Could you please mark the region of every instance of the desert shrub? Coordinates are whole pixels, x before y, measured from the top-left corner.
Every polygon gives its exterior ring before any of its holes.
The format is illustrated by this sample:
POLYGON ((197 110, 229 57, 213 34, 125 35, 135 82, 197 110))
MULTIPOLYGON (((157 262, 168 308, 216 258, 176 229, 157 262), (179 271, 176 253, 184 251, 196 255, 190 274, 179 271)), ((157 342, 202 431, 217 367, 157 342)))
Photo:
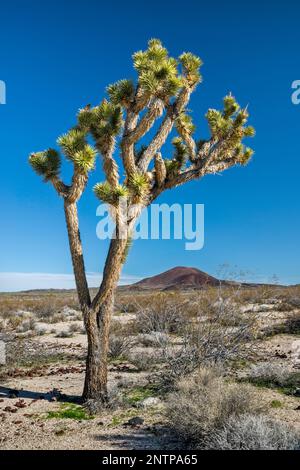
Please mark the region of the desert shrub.
POLYGON ((47 333, 47 329, 43 327, 39 326, 36 326, 34 331, 37 336, 42 336, 46 334, 47 333))
POLYGON ((36 327, 36 321, 32 318, 25 320, 16 328, 16 332, 20 333, 24 333, 30 331, 34 331, 36 327))
POLYGON ((283 392, 288 395, 292 395, 297 394, 297 391, 300 387, 300 372, 291 372, 287 370, 287 368, 279 364, 275 364, 267 362, 259 364, 252 367, 247 377, 247 380, 259 386, 263 386, 271 388, 279 388, 283 392))
POLYGON ((79 309, 75 293, 62 294, 60 293, 46 293, 41 292, 37 293, 29 293, 21 293, 2 295, 0 297, 0 316, 7 318, 17 312, 22 311, 34 313, 38 317, 46 321, 51 318, 54 314, 62 311, 66 305, 71 308, 79 309))
POLYGON ((137 353, 132 353, 128 355, 128 361, 135 366, 140 371, 147 371, 152 370, 155 366, 156 368, 158 364, 161 359, 158 354, 148 354, 144 352, 139 352, 137 353))
POLYGON ((130 339, 124 336, 119 336, 111 335, 109 341, 109 356, 110 358, 115 359, 126 356, 128 355, 130 351, 133 346, 133 341, 130 339))
POLYGON ((296 335, 300 334, 300 311, 296 311, 292 310, 294 311, 289 312, 285 321, 272 325, 266 327, 263 331, 263 336, 270 337, 268 336, 273 336, 279 334, 296 334, 296 335))
POLYGON ((300 297, 291 295, 285 298, 285 302, 290 306, 293 308, 300 308, 300 297))
POLYGON ((276 306, 276 310, 280 312, 288 312, 293 311, 294 308, 290 303, 286 302, 281 302, 276 306))
POLYGON ((83 329, 83 328, 82 324, 75 323, 71 323, 73 324, 69 325, 69 328, 68 328, 71 333, 82 333, 83 329))
POLYGON ((298 311, 296 311, 289 315, 286 321, 285 326, 285 332, 289 334, 300 334, 300 312, 298 311))
POLYGON ((174 333, 180 332, 184 327, 186 323, 185 312, 184 305, 185 307, 186 302, 179 298, 170 294, 159 293, 154 296, 146 305, 142 306, 140 305, 137 312, 136 326, 138 332, 143 333, 157 332, 174 333))
POLYGON ((128 321, 124 322, 117 320, 113 319, 111 323, 110 329, 110 333, 111 335, 120 336, 131 336, 137 333, 136 330, 136 325, 135 321, 128 321))
POLYGON ((166 404, 166 410, 170 425, 176 435, 189 445, 201 448, 209 434, 223 426, 227 422, 230 417, 256 411, 256 406, 252 399, 252 394, 248 387, 243 385, 227 383, 217 370, 213 368, 200 368, 195 374, 179 382, 177 390, 170 395, 166 404))
MULTIPOLYGON (((11 338, 6 344, 6 371, 10 371, 20 367, 33 368, 31 369, 42 367, 49 364, 56 363, 61 363, 68 360, 68 356, 62 353, 57 352, 55 349, 41 348, 41 344, 31 339, 21 339, 11 338)), ((71 355, 70 358, 74 359, 71 355)))
POLYGON ((23 320, 21 316, 14 315, 10 315, 7 319, 8 321, 7 323, 9 328, 10 328, 13 330, 17 330, 20 326, 22 324, 23 320))
POLYGON ((280 364, 276 364, 269 362, 263 362, 252 366, 247 377, 248 377, 249 381, 258 385, 278 387, 283 386, 286 382, 290 374, 286 367, 280 364))
POLYGON ((68 329, 69 330, 63 330, 59 332, 57 332, 56 337, 57 338, 69 338, 73 337, 73 335, 74 333, 68 329))
POLYGON ((139 334, 136 341, 145 347, 161 347, 165 348, 168 345, 169 341, 169 337, 166 333, 160 332, 150 332, 152 333, 144 334, 139 334))
POLYGON ((263 415, 242 414, 237 416, 230 416, 222 428, 210 434, 205 441, 205 447, 210 449, 227 450, 300 450, 300 435, 294 430, 283 423, 263 415))
POLYGON ((191 373, 202 364, 218 364, 224 367, 238 360, 248 359, 249 353, 247 346, 249 339, 253 337, 253 329, 252 320, 236 326, 225 326, 224 317, 222 326, 219 321, 219 317, 216 313, 209 319, 191 323, 184 333, 182 346, 178 348, 166 347, 164 351, 165 359, 167 366, 162 372, 159 379, 160 385, 164 391, 170 391, 177 380, 191 373))

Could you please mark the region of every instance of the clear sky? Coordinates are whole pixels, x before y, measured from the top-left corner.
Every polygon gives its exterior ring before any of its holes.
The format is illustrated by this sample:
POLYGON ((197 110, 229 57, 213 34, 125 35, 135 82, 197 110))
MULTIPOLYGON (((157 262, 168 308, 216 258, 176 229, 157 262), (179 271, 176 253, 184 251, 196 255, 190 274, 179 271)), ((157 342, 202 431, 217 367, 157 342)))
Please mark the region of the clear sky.
MULTIPOLYGON (((71 265, 64 222, 62 204, 51 186, 43 184, 26 163, 29 153, 55 145, 56 138, 74 124, 76 110, 88 103, 96 104, 103 98, 105 87, 118 79, 134 77, 131 59, 132 52, 146 47, 147 40, 152 37, 160 38, 173 56, 188 50, 200 56, 204 62, 202 70, 204 80, 195 93, 190 104, 199 137, 207 131, 203 115, 209 107, 219 107, 223 98, 230 90, 242 105, 249 103, 250 121, 258 133, 250 143, 255 150, 253 161, 245 168, 234 168, 218 176, 211 176, 164 194, 158 202, 205 203, 205 247, 199 251, 186 251, 182 240, 137 241, 133 247, 124 270, 124 281, 155 274, 177 265, 197 267, 212 274, 217 274, 220 265, 227 262, 232 268, 249 271, 248 279, 267 282, 275 273, 282 283, 300 283, 300 184, 300 107, 291 103, 291 83, 300 78, 300 54, 299 1, 224 1, 168 0, 102 2, 98 0, 11 1, 0 4, 0 77, 7 85, 7 105, 0 105, 0 291, 33 287, 70 286, 71 265)), ((81 230, 86 256, 86 265, 92 284, 102 270, 108 244, 97 239, 96 232, 98 202, 92 192, 92 186, 103 178, 98 164, 80 205, 81 230)))

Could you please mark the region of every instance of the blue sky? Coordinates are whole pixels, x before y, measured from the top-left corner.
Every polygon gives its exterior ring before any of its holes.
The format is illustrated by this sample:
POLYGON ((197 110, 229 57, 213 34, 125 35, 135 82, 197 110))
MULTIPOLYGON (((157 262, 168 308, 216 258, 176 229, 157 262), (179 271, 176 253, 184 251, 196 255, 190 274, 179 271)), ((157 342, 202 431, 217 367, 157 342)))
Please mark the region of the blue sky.
MULTIPOLYGON (((7 85, 7 105, 0 105, 0 202, 1 219, 0 242, 0 290, 13 290, 32 287, 65 287, 71 284, 71 265, 61 202, 50 185, 43 184, 27 165, 28 153, 55 145, 56 138, 73 125, 76 111, 87 103, 96 104, 103 98, 105 87, 118 79, 134 77, 131 60, 132 52, 146 47, 148 38, 159 37, 174 56, 188 49, 201 57, 204 62, 202 70, 204 80, 195 93, 190 104, 199 138, 207 133, 204 115, 208 107, 219 107, 223 96, 231 91, 242 105, 249 103, 251 122, 258 132, 251 144, 255 151, 253 161, 245 168, 235 168, 217 176, 211 176, 164 194, 158 202, 205 204, 205 247, 199 251, 186 251, 181 240, 136 241, 124 269, 124 282, 157 273, 177 265, 193 266, 216 275, 221 264, 228 263, 233 270, 247 270, 249 279, 268 281, 275 273, 282 283, 300 283, 300 199, 299 195, 300 149, 299 129, 300 107, 291 103, 292 82, 300 78, 300 57, 299 2, 289 0, 285 2, 257 1, 247 2, 157 1, 102 2, 94 0, 11 1, 1 5, 0 52, 0 77, 7 85)), ((79 205, 82 235, 91 284, 98 281, 96 273, 101 273, 108 244, 97 239, 96 232, 98 202, 92 193, 92 186, 103 178, 99 166, 91 176, 89 186, 79 205)))

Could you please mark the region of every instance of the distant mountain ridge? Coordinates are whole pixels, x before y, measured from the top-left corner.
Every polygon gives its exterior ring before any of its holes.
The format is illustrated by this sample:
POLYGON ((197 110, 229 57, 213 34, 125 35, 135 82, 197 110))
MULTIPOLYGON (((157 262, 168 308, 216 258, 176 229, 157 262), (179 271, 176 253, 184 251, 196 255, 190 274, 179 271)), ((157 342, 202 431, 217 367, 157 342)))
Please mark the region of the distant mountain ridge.
POLYGON ((196 268, 178 266, 157 275, 143 279, 127 287, 134 289, 153 289, 168 290, 189 288, 198 289, 207 286, 216 286, 224 282, 196 268))

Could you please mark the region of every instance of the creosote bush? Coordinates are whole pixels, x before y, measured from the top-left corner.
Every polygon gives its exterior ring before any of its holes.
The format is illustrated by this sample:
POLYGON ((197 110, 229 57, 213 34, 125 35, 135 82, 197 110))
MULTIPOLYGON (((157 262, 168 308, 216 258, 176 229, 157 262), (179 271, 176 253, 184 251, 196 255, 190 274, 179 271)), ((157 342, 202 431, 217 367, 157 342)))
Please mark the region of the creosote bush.
POLYGON ((128 355, 134 344, 134 343, 131 339, 121 335, 117 336, 116 335, 112 335, 110 336, 109 345, 109 356, 111 359, 115 359, 123 357, 128 356, 128 355))
POLYGON ((276 364, 269 362, 264 362, 253 365, 251 368, 248 375, 248 379, 252 382, 261 385, 279 387, 284 385, 288 378, 290 374, 286 366, 280 364, 276 364))
POLYGON ((256 331, 256 322, 254 317, 249 320, 245 319, 235 321, 236 309, 234 305, 226 308, 226 314, 221 303, 208 312, 202 311, 202 316, 195 321, 191 321, 186 325, 182 333, 182 344, 178 347, 165 346, 164 353, 167 366, 160 374, 159 379, 162 390, 166 391, 170 391, 178 380, 190 374, 201 365, 218 365, 224 368, 230 365, 233 361, 242 360, 249 357, 249 349, 248 345, 249 341, 255 337, 256 331))
POLYGON ((300 450, 300 434, 296 430, 277 420, 272 419, 268 416, 262 415, 243 414, 236 416, 230 416, 225 424, 219 429, 208 436, 205 441, 205 447, 209 449, 224 450, 300 450))
POLYGON ((139 306, 137 311, 136 326, 138 332, 145 333, 157 332, 170 333, 180 333, 184 328, 186 324, 185 311, 185 305, 189 302, 186 300, 177 299, 173 294, 170 295, 159 293, 151 297, 151 302, 148 301, 145 305, 139 306))
POLYGON ((166 404, 167 415, 171 427, 177 436, 183 440, 187 445, 197 449, 205 446, 205 441, 210 434, 224 425, 231 416, 238 416, 247 413, 258 411, 258 407, 252 398, 253 394, 248 386, 239 384, 229 383, 222 377, 217 369, 213 368, 202 367, 194 374, 178 382, 176 391, 170 394, 166 404))

